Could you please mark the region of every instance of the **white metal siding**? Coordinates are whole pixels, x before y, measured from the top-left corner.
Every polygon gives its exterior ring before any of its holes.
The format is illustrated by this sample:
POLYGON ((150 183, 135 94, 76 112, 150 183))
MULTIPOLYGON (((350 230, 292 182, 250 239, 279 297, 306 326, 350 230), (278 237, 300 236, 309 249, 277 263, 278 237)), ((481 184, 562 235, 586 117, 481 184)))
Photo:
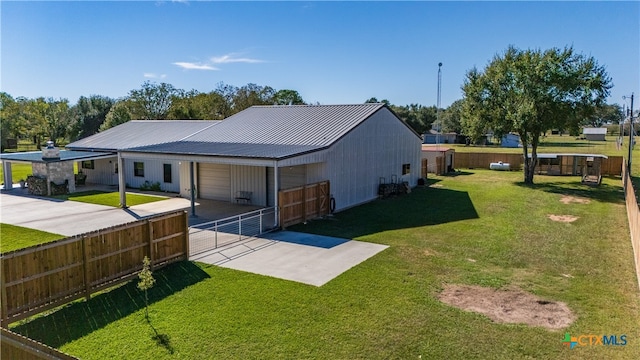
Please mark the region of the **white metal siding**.
POLYGON ((87 175, 86 182, 89 183, 107 185, 118 185, 118 178, 115 172, 116 165, 117 161, 114 159, 111 160, 107 159, 99 159, 94 161, 94 169, 82 169, 82 162, 78 162, 78 171, 82 171, 83 173, 87 175))
POLYGON ((248 191, 252 192, 252 205, 266 206, 267 197, 266 188, 267 184, 266 179, 266 171, 265 167, 230 165, 230 179, 232 200, 234 200, 236 192, 241 191, 248 191))
POLYGON ((330 182, 331 190, 336 202, 336 211, 360 204, 377 198, 379 179, 383 176, 389 183, 392 176, 396 174, 398 181, 408 181, 411 186, 415 186, 420 175, 421 167, 421 140, 414 133, 398 120, 387 109, 383 109, 372 116, 346 136, 331 147, 327 162, 327 172, 330 182), (402 176, 402 164, 410 164, 411 170, 410 174, 402 176))
POLYGON ((307 184, 315 183, 327 180, 328 178, 326 170, 326 163, 315 163, 311 164, 308 164, 306 168, 307 174, 307 184))
POLYGON ((283 167, 279 168, 280 189, 283 190, 296 187, 302 186, 306 184, 306 165, 297 165, 299 166, 283 167))
POLYGON ((179 162, 177 161, 149 160, 137 159, 125 159, 125 173, 126 183, 128 187, 138 188, 144 184, 147 180, 150 184, 159 183, 162 191, 174 192, 178 193, 180 190, 179 162), (164 164, 171 164, 172 170, 172 183, 164 183, 164 164), (134 162, 140 162, 144 163, 144 177, 135 176, 134 169, 134 162))
POLYGON ((268 167, 267 166, 266 171, 267 197, 267 206, 274 206, 275 204, 275 194, 274 183, 275 185, 274 178, 274 168, 272 167, 268 167))
POLYGON ((227 201, 232 201, 231 188, 230 165, 220 164, 215 164, 199 163, 198 170, 198 194, 200 198, 207 199, 227 201))
MULTIPOLYGON (((178 168, 179 174, 180 196, 186 198, 190 199, 191 195, 190 191, 191 191, 190 166, 190 161, 181 161, 178 168)), ((196 163, 194 163, 194 176, 195 188, 198 189, 198 167, 196 163)), ((196 193, 196 197, 198 196, 196 193)))

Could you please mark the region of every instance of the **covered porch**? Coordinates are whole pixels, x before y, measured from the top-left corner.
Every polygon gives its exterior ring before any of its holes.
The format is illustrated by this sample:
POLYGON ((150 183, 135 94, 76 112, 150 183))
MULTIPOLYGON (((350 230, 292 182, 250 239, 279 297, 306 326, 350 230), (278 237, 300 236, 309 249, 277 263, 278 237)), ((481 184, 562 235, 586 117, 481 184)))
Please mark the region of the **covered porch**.
POLYGON ((116 158, 116 153, 61 150, 55 147, 50 142, 49 146, 40 151, 13 153, 6 153, 0 154, 0 159, 3 169, 3 179, 4 183, 3 190, 14 190, 12 164, 30 164, 32 171, 31 175, 25 179, 21 179, 20 188, 28 187, 28 191, 32 194, 49 196, 55 193, 56 188, 64 189, 64 192, 72 193, 76 192, 76 182, 78 182, 78 174, 75 173, 74 166, 74 162, 91 161, 98 159, 116 158), (31 182, 31 186, 27 185, 31 182))

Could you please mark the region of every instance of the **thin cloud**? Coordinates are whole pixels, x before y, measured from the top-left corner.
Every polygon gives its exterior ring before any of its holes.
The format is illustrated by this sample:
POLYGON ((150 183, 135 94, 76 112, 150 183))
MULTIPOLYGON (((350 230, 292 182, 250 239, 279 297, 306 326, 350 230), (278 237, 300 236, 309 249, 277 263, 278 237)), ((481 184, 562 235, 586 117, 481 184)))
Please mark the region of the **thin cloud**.
POLYGON ((182 68, 186 70, 208 70, 210 71, 215 70, 219 70, 219 69, 211 65, 207 64, 201 64, 186 62, 174 62, 173 64, 182 68))
POLYGON ((166 74, 160 74, 160 75, 153 73, 145 73, 142 75, 146 78, 154 78, 152 79, 158 78, 162 79, 166 78, 166 74))
POLYGON ((217 57, 213 57, 210 59, 213 64, 234 63, 260 63, 264 62, 263 60, 248 58, 241 57, 237 57, 237 54, 234 53, 230 53, 222 56, 217 57))

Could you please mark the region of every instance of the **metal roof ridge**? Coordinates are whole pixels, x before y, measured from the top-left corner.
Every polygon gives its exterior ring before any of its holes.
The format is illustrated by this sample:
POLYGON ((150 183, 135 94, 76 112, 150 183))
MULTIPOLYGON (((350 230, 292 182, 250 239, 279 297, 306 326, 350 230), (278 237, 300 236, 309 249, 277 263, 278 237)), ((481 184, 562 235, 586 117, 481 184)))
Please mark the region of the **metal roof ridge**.
POLYGON ((214 126, 219 124, 219 123, 223 121, 224 120, 211 120, 215 122, 212 122, 211 124, 204 128, 197 131, 182 138, 177 140, 178 141, 183 141, 189 138, 214 126))

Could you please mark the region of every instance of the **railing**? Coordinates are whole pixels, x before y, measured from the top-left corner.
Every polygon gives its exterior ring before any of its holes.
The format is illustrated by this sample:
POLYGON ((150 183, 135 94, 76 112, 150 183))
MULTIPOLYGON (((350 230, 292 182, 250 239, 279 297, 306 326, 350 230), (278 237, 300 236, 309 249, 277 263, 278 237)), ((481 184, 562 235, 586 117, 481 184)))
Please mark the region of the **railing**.
POLYGON ((265 208, 234 216, 197 225, 191 227, 189 236, 190 242, 190 251, 189 255, 192 256, 246 239, 246 238, 259 235, 274 228, 275 222, 275 207, 265 208))

